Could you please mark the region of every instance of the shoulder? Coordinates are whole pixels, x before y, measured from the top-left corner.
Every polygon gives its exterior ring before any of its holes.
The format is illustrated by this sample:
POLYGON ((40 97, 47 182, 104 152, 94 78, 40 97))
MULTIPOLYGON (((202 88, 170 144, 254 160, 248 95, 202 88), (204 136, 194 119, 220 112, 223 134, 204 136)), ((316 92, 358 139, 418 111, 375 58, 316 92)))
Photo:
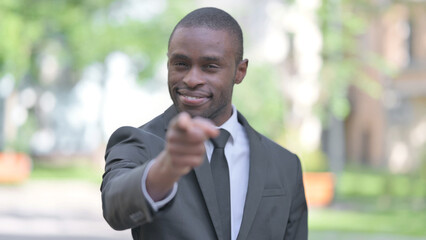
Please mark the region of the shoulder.
POLYGON ((263 147, 259 148, 255 148, 263 152, 264 156, 273 161, 279 163, 289 165, 289 164, 297 167, 300 161, 296 154, 295 154, 279 144, 260 133, 250 126, 250 125, 247 121, 243 116, 243 115, 239 113, 239 121, 245 129, 249 140, 253 144, 259 144, 263 147))
POLYGON ((150 121, 139 127, 142 130, 153 134, 163 139, 165 139, 165 135, 170 121, 173 118, 177 115, 177 111, 173 105, 172 106, 168 108, 165 112, 159 115, 150 121))
POLYGON ((291 152, 274 141, 272 140, 260 133, 251 126, 245 118, 239 111, 238 114, 238 119, 239 123, 243 126, 246 132, 247 136, 247 138, 251 141, 257 141, 263 145, 268 149, 274 151, 272 152, 277 152, 286 156, 291 156, 295 157, 296 155, 291 152))
POLYGON ((116 130, 110 137, 106 148, 107 150, 107 154, 114 149, 126 150, 126 152, 129 148, 134 149, 154 149, 156 152, 164 146, 165 142, 164 142, 166 130, 169 120, 176 115, 176 109, 172 106, 163 113, 157 116, 153 119, 138 128, 127 126, 121 127, 116 130))
POLYGON ((152 137, 157 137, 156 135, 150 132, 145 130, 142 128, 137 128, 129 126, 123 126, 114 131, 110 137, 107 147, 108 148, 113 144, 119 142, 130 142, 152 137))
POLYGON ((258 134, 260 135, 261 141, 265 148, 266 148, 266 152, 268 152, 275 161, 276 162, 284 164, 290 164, 295 166, 299 164, 299 159, 297 155, 286 148, 282 146, 265 136, 259 133, 258 134))
MULTIPOLYGON (((142 150, 150 152, 156 149, 161 149, 165 144, 163 139, 156 135, 143 129, 125 126, 116 130, 111 136, 108 142, 106 149, 106 155, 108 155, 112 152, 118 153, 123 154, 121 153, 139 152, 142 150)), ((157 152, 158 150, 154 151, 157 152)))
POLYGON ((283 156, 287 156, 293 158, 297 158, 296 154, 292 152, 286 148, 280 145, 274 141, 263 135, 259 133, 259 136, 260 134, 262 140, 261 140, 265 146, 266 147, 274 152, 276 152, 283 156))

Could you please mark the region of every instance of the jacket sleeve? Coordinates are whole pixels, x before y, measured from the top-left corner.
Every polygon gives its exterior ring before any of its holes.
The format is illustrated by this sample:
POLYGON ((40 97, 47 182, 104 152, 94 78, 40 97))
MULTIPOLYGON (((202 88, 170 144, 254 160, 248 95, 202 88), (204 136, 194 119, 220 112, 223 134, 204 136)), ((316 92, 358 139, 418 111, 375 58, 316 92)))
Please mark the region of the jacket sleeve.
POLYGON ((152 209, 143 194, 141 184, 143 174, 148 162, 155 158, 164 147, 164 141, 160 138, 152 134, 136 128, 128 127, 122 127, 113 133, 107 145, 105 160, 105 173, 104 173, 101 187, 103 216, 112 228, 118 230, 122 230, 135 227, 152 221, 153 215, 152 209))
POLYGON ((288 223, 287 224, 286 232, 284 240, 308 240, 308 224, 307 220, 308 220, 307 206, 304 189, 302 171, 300 161, 301 160, 297 159, 297 176, 296 183, 293 190, 293 196, 288 223))

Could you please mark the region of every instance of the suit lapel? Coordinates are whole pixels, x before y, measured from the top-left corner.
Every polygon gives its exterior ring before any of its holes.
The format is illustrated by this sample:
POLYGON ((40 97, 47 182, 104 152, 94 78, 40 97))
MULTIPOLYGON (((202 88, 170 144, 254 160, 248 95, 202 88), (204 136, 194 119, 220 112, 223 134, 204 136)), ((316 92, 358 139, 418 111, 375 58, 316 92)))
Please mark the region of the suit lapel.
POLYGON ((194 169, 197 179, 207 207, 209 213, 217 235, 218 239, 222 239, 222 232, 220 218, 219 209, 216 197, 215 189, 212 176, 209 162, 206 156, 202 165, 194 169))
POLYGON ((267 174, 267 166, 263 160, 265 156, 265 150, 258 134, 249 126, 247 121, 239 113, 239 120, 246 129, 247 136, 249 140, 250 156, 250 162, 249 175, 248 186, 242 221, 239 233, 237 239, 246 239, 256 214, 259 204, 261 200, 265 183, 265 178, 267 174))

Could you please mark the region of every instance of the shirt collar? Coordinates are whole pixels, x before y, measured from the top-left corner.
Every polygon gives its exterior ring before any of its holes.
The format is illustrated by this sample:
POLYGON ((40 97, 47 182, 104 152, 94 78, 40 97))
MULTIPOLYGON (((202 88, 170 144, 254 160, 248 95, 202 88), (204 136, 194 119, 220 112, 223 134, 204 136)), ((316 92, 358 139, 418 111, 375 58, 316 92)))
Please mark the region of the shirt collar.
POLYGON ((237 131, 239 124, 237 116, 237 111, 235 106, 233 104, 232 106, 232 114, 230 118, 224 123, 220 126, 217 128, 221 128, 227 130, 230 134, 230 143, 233 144, 237 134, 237 131))

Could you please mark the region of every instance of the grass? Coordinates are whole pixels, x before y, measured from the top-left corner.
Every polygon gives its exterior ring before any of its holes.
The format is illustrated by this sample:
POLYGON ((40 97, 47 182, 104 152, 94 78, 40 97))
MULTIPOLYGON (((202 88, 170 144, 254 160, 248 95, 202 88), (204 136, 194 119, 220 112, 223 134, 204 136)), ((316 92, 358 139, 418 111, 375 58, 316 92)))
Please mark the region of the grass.
POLYGON ((390 210, 386 211, 359 211, 349 210, 327 209, 312 209, 309 213, 309 226, 310 230, 323 231, 359 232, 368 233, 378 233, 404 235, 415 236, 426 236, 426 230, 425 226, 426 220, 426 216, 425 211, 390 210))
POLYGON ((55 165, 44 163, 37 163, 37 162, 33 165, 33 169, 30 176, 30 179, 43 179, 66 180, 81 180, 88 181, 96 183, 101 183, 102 177, 103 169, 100 168, 88 163, 80 162, 74 164, 62 165, 55 165))

